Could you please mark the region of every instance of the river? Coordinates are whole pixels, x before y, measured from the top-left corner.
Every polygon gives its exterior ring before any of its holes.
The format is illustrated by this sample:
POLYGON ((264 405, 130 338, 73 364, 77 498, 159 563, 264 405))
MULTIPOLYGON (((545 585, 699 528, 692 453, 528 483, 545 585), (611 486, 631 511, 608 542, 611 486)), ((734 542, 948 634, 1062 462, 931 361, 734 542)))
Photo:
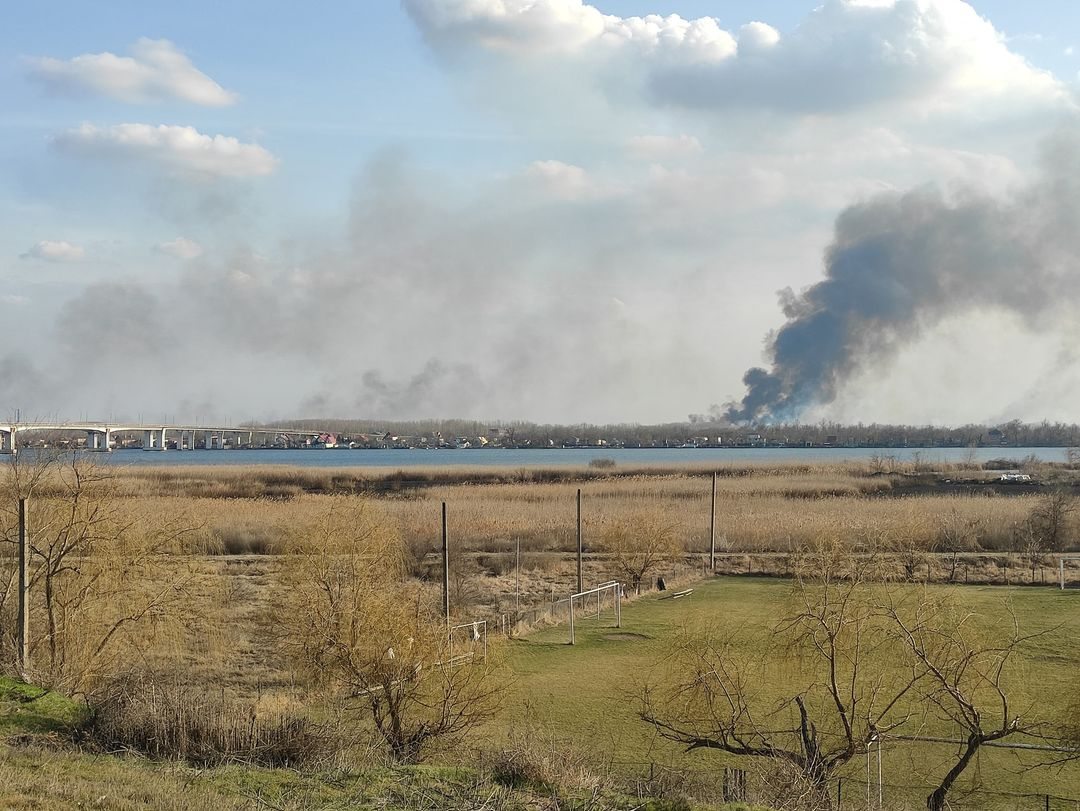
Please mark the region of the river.
POLYGON ((185 466, 203 465, 214 466, 279 465, 302 467, 364 467, 399 468, 461 466, 522 468, 547 466, 566 467, 585 467, 593 459, 606 458, 623 467, 653 464, 698 464, 807 462, 812 463, 868 461, 875 455, 893 457, 901 461, 919 460, 929 465, 974 459, 979 462, 995 459, 1022 459, 1031 455, 1042 461, 1065 462, 1066 448, 985 447, 976 449, 960 448, 700 448, 615 449, 603 448, 400 450, 329 449, 279 449, 164 451, 118 450, 93 456, 110 464, 122 465, 185 466))

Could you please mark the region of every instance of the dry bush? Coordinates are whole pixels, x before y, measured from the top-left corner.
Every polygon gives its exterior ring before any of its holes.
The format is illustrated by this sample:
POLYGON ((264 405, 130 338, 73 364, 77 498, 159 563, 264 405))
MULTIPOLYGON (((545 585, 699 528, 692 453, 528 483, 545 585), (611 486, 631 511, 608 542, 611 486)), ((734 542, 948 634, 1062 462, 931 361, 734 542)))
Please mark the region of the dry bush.
POLYGON ((337 500, 319 523, 294 538, 295 561, 282 576, 277 597, 282 649, 306 679, 340 698, 353 711, 370 722, 394 760, 415 763, 434 741, 455 741, 494 715, 506 685, 493 657, 484 657, 476 646, 451 650, 445 620, 434 615, 423 592, 405 581, 402 543, 368 502, 354 498, 337 500))
POLYGON ((214 544, 205 551, 210 554, 231 555, 276 555, 284 551, 285 541, 284 533, 280 528, 272 526, 260 526, 247 523, 214 527, 213 532, 214 544))
POLYGON ((329 726, 316 724, 290 707, 276 707, 269 700, 242 701, 175 683, 124 677, 107 685, 91 703, 91 719, 85 730, 91 743, 107 751, 129 750, 162 760, 182 760, 197 766, 211 766, 229 763, 242 763, 268 767, 304 767, 325 766, 337 758, 342 748, 342 740, 329 726))
POLYGON ((640 593, 642 586, 652 574, 664 569, 685 552, 683 537, 678 523, 665 515, 643 510, 631 518, 608 524, 596 545, 598 550, 610 556, 622 576, 640 593))
POLYGON ((528 729, 522 732, 512 732, 506 743, 493 753, 489 768, 493 782, 511 788, 530 788, 556 792, 561 789, 596 790, 608 785, 608 777, 605 770, 596 768, 582 752, 564 744, 556 745, 554 738, 541 734, 538 730, 528 729))

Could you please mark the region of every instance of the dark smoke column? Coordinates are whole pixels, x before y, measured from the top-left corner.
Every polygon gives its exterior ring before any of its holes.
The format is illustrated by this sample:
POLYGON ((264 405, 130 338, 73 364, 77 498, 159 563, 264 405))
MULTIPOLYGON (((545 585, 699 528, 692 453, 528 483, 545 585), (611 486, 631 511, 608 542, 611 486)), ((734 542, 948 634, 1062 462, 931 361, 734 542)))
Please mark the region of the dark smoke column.
POLYGON ((1011 312, 1022 316, 1030 327, 1043 326, 1055 305, 1075 299, 1080 283, 1080 180, 1068 168, 1077 165, 1077 150, 1071 145, 1056 155, 1067 158, 1045 168, 1046 177, 1006 202, 969 191, 947 197, 935 188, 922 188, 903 194, 886 194, 848 208, 838 218, 833 242, 825 254, 825 279, 797 295, 788 289, 781 294, 786 323, 766 341, 771 369, 751 368, 743 377, 747 390, 741 402, 729 403, 725 415, 730 422, 774 422, 795 420, 806 408, 831 403, 856 370, 888 363, 899 349, 945 318, 974 310, 1011 312))

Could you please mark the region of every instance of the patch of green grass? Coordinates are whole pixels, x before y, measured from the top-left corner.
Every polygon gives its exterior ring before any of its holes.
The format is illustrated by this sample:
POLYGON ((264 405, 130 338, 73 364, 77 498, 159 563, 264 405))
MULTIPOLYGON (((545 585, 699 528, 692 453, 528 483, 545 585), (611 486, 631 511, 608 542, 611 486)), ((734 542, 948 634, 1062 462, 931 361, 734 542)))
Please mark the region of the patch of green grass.
POLYGON ((200 770, 179 764, 163 764, 127 757, 87 755, 75 752, 14 748, 0 745, 0 807, 8 811, 73 811, 92 807, 119 811, 264 811, 269 808, 284 811, 472 811, 481 808, 497 811, 754 811, 744 806, 698 806, 634 798, 610 792, 560 790, 557 794, 511 789, 497 785, 476 771, 458 768, 422 767, 303 774, 286 770, 251 769, 239 766, 200 770))
POLYGON ((29 733, 34 734, 66 731, 84 719, 85 711, 83 706, 60 694, 5 677, 0 677, 0 736, 29 733))
MULTIPOLYGON (((705 775, 737 761, 716 751, 687 752, 659 738, 635 714, 641 684, 660 673, 680 630, 706 624, 721 634, 740 632, 747 647, 771 632, 790 605, 791 582, 769 578, 721 577, 697 584, 692 595, 679 601, 650 596, 623 606, 622 629, 613 628, 610 610, 600 619, 577 619, 575 646, 567 645, 568 629, 564 625, 539 631, 510 644, 509 662, 517 678, 506 715, 492 731, 493 738, 524 726, 539 727, 550 737, 596 754, 597 758, 639 774, 652 762, 705 775)), ((1039 639, 1031 646, 1010 689, 1016 707, 1035 706, 1063 718, 1073 711, 1080 694, 1080 593, 1047 588, 951 587, 954 598, 986 628, 1011 628, 1010 608, 1025 633, 1054 629, 1053 634, 1039 639)), ((1031 769, 1032 757, 1011 750, 984 750, 972 771, 989 791, 1047 794, 1080 799, 1080 765, 1031 769)), ((893 792, 918 804, 930 779, 946 771, 956 748, 947 745, 894 743, 882 756, 886 782, 906 787, 893 792)), ((776 698, 793 697, 800 690, 795 683, 768 685, 776 698)), ((865 763, 850 765, 847 778, 854 782, 865 769, 865 763)))

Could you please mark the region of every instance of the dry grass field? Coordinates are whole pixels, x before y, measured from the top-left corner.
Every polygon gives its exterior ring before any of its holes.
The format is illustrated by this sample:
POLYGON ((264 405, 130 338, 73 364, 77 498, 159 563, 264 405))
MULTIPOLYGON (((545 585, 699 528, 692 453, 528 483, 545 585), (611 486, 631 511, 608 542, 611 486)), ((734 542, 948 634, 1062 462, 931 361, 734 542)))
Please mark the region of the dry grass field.
MULTIPOLYGON (((117 482, 132 516, 183 514, 198 528, 187 551, 207 553, 272 553, 289 532, 325 511, 329 495, 369 495, 411 548, 421 553, 435 548, 440 532, 440 503, 448 502, 453 546, 462 551, 513 552, 520 540, 522 552, 571 550, 575 540, 575 491, 582 489, 585 547, 608 523, 643 513, 657 513, 678 526, 688 551, 705 551, 708 545, 712 469, 685 467, 603 471, 544 468, 516 471, 473 469, 363 470, 294 470, 275 468, 137 468, 116 470, 117 482)), ((719 548, 731 551, 788 551, 826 537, 864 548, 899 542, 931 548, 948 522, 970 523, 980 549, 1007 550, 1015 528, 1031 510, 1034 498, 1029 487, 1021 495, 985 484, 997 477, 992 472, 952 470, 930 473, 875 471, 871 465, 844 464, 815 466, 789 464, 758 467, 739 465, 718 468, 716 523, 719 548), (969 486, 938 486, 939 478, 964 475, 969 486)), ((1056 480, 1072 472, 1043 466, 1045 475, 1056 480)))

